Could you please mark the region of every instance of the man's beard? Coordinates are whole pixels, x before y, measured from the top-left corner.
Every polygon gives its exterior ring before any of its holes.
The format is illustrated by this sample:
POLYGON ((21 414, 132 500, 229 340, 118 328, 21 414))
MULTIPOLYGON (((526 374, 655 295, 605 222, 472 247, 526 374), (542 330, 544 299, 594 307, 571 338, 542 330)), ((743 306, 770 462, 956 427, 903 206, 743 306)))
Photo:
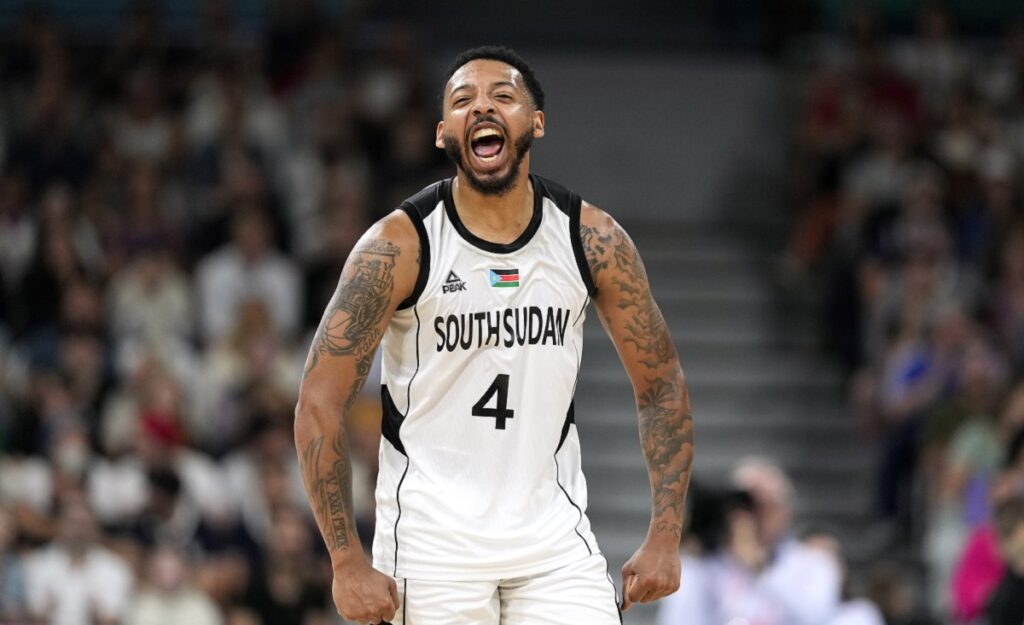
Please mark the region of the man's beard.
POLYGON ((514 145, 514 152, 512 164, 505 176, 484 180, 479 178, 468 168, 464 166, 460 144, 454 136, 446 133, 442 137, 445 153, 459 170, 463 172, 470 186, 481 194, 500 196, 509 192, 514 186, 518 177, 520 166, 532 144, 533 138, 532 129, 528 129, 515 140, 514 145))

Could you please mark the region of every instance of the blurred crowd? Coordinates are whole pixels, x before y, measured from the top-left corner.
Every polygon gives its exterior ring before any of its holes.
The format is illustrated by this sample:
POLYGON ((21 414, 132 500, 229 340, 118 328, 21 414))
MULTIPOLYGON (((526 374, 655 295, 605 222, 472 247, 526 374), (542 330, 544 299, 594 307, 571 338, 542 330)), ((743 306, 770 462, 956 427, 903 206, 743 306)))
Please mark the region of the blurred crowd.
MULTIPOLYGON (((792 481, 779 465, 764 458, 750 457, 741 460, 733 470, 725 489, 707 489, 695 483, 689 496, 691 512, 682 546, 682 576, 679 590, 659 603, 658 625, 886 625, 887 616, 900 617, 902 608, 889 598, 892 589, 899 593, 898 584, 875 588, 873 592, 856 589, 848 576, 846 560, 837 536, 827 530, 810 528, 798 535, 794 516, 797 496, 792 481)), ((892 581, 879 578, 882 584, 892 581)))
POLYGON ((658 603, 657 625, 934 625, 956 623, 979 625, 1018 625, 1024 617, 1024 496, 1000 498, 990 521, 975 534, 960 561, 954 584, 958 609, 972 611, 947 614, 930 613, 922 603, 921 580, 914 575, 915 567, 899 558, 899 546, 889 545, 886 553, 865 554, 863 541, 845 542, 835 527, 811 524, 796 515, 801 497, 788 473, 777 463, 766 457, 753 456, 742 458, 731 470, 727 484, 714 486, 701 482, 692 483, 688 497, 688 517, 681 547, 681 583, 678 591, 658 603))
MULTIPOLYGON (((312 625, 333 617, 330 574, 297 470, 290 423, 306 348, 352 246, 368 224, 447 169, 433 142, 438 87, 424 68, 416 31, 401 25, 370 23, 358 14, 323 15, 314 0, 273 0, 261 32, 239 29, 227 0, 201 0, 199 26, 186 35, 169 33, 157 4, 132 3, 114 33, 99 40, 37 9, 25 9, 0 36, 0 398, 0 621, 72 625, 186 623, 197 625, 312 625)), ((372 539, 372 499, 379 428, 376 389, 369 388, 350 421, 356 501, 362 540, 372 539)))
POLYGON ((851 402, 867 434, 880 441, 876 516, 883 549, 908 554, 925 564, 928 609, 941 623, 1020 623, 1024 616, 1024 537, 1021 518, 1024 475, 1024 183, 1024 22, 1007 24, 1001 38, 970 38, 958 32, 956 15, 941 2, 921 3, 912 32, 896 36, 872 9, 860 5, 848 12, 843 34, 812 45, 797 131, 793 189, 801 210, 781 270, 787 284, 821 289, 827 344, 837 353, 849 372, 851 402))

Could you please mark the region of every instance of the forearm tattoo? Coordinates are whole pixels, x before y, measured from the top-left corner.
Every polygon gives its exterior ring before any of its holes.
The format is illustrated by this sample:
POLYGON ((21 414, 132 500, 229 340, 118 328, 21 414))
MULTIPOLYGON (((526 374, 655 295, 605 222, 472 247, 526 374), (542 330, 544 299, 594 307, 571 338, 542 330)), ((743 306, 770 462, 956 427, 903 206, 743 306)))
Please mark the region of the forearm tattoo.
POLYGON ((693 425, 686 386, 666 322, 651 294, 646 271, 633 243, 620 227, 610 221, 598 227, 581 225, 581 238, 592 277, 600 292, 605 287, 608 304, 622 311, 616 318, 614 331, 621 346, 633 347, 634 354, 628 356, 643 372, 634 378, 642 447, 647 463, 652 489, 652 530, 680 534, 694 450, 693 425))
POLYGON ((641 442, 651 475, 653 507, 652 518, 656 520, 655 529, 661 532, 680 533, 685 498, 694 451, 693 422, 687 408, 686 391, 679 379, 665 378, 645 379, 648 387, 637 396, 641 442))
POLYGON ((331 450, 334 456, 333 462, 327 458, 327 467, 321 466, 324 436, 316 436, 308 443, 301 456, 301 464, 314 513, 320 526, 329 550, 350 548, 350 532, 354 533, 351 466, 344 427, 340 427, 331 444, 331 450))

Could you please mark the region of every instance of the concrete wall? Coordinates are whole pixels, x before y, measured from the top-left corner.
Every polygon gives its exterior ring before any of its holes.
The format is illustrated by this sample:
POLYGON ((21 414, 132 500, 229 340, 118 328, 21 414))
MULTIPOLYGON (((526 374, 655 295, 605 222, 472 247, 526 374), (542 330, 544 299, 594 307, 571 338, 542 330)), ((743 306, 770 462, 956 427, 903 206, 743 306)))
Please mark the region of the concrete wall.
POLYGON ((778 80, 772 67, 755 59, 728 60, 693 57, 558 55, 527 56, 536 69, 547 94, 547 137, 535 144, 533 171, 562 181, 624 221, 723 221, 727 211, 735 211, 737 192, 752 171, 781 165, 780 147, 772 124, 778 80))

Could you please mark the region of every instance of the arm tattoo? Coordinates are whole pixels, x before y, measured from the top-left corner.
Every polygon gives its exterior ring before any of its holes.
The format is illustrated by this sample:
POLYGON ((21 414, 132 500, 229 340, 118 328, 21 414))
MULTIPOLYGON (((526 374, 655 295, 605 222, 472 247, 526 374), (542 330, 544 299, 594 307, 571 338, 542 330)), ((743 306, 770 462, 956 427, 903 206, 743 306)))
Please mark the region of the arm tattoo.
POLYGON ((311 440, 301 455, 301 463, 315 515, 322 529, 327 546, 329 550, 350 548, 350 530, 354 532, 352 516, 353 505, 352 500, 351 467, 344 427, 340 428, 331 445, 336 460, 325 468, 321 467, 321 459, 324 437, 319 435, 311 440))
POLYGON ((592 279, 596 285, 600 272, 608 267, 608 261, 605 257, 608 249, 612 241, 612 237, 609 235, 602 236, 596 228, 581 224, 580 234, 582 244, 591 274, 592 279))
POLYGON ((612 267, 609 279, 619 291, 617 307, 623 310, 632 310, 625 328, 626 333, 622 341, 633 345, 641 357, 641 363, 652 370, 672 361, 675 357, 674 347, 665 321, 650 292, 645 269, 633 243, 620 228, 616 227, 604 235, 596 228, 581 224, 581 239, 594 282, 597 284, 601 273, 612 267))
POLYGON ((355 249, 337 289, 316 333, 307 361, 304 378, 316 368, 323 356, 349 356, 354 358, 354 373, 346 393, 336 432, 326 449, 324 434, 315 435, 300 453, 300 463, 304 480, 317 521, 329 550, 346 550, 353 547, 351 538, 356 533, 353 515, 351 465, 345 427, 340 417, 349 412, 356 401, 372 365, 375 349, 382 332, 380 325, 388 309, 394 289, 393 269, 401 248, 387 241, 374 240, 355 249))
POLYGON ((666 322, 651 294, 646 271, 634 244, 620 227, 609 219, 596 227, 581 225, 581 239, 594 282, 600 289, 605 287, 604 306, 618 308, 614 316, 616 341, 619 346, 630 345, 636 353, 623 356, 632 366, 640 429, 640 437, 652 488, 652 532, 678 538, 681 532, 685 501, 694 451, 693 425, 685 383, 666 322))
POLYGON ((360 361, 368 355, 371 359, 376 344, 380 337, 379 324, 388 307, 394 287, 394 279, 392 272, 401 248, 387 241, 375 240, 356 249, 353 253, 349 275, 343 278, 317 331, 303 377, 314 371, 322 355, 340 356, 353 355, 360 361))
POLYGON ((693 458, 694 442, 692 417, 685 412, 685 391, 679 379, 665 377, 645 380, 648 386, 637 398, 640 421, 641 441, 651 476, 653 497, 653 519, 661 519, 654 526, 657 531, 679 533, 684 512, 683 507, 693 458), (660 518, 667 513, 671 513, 666 520, 660 518))
POLYGON ((637 351, 643 355, 641 362, 648 367, 654 369, 671 361, 675 356, 675 352, 666 323, 647 286, 646 273, 639 255, 632 243, 624 236, 620 236, 614 251, 614 262, 618 272, 612 276, 613 281, 619 288, 620 296, 617 306, 624 310, 632 309, 630 320, 626 325, 625 342, 633 344, 637 351))

